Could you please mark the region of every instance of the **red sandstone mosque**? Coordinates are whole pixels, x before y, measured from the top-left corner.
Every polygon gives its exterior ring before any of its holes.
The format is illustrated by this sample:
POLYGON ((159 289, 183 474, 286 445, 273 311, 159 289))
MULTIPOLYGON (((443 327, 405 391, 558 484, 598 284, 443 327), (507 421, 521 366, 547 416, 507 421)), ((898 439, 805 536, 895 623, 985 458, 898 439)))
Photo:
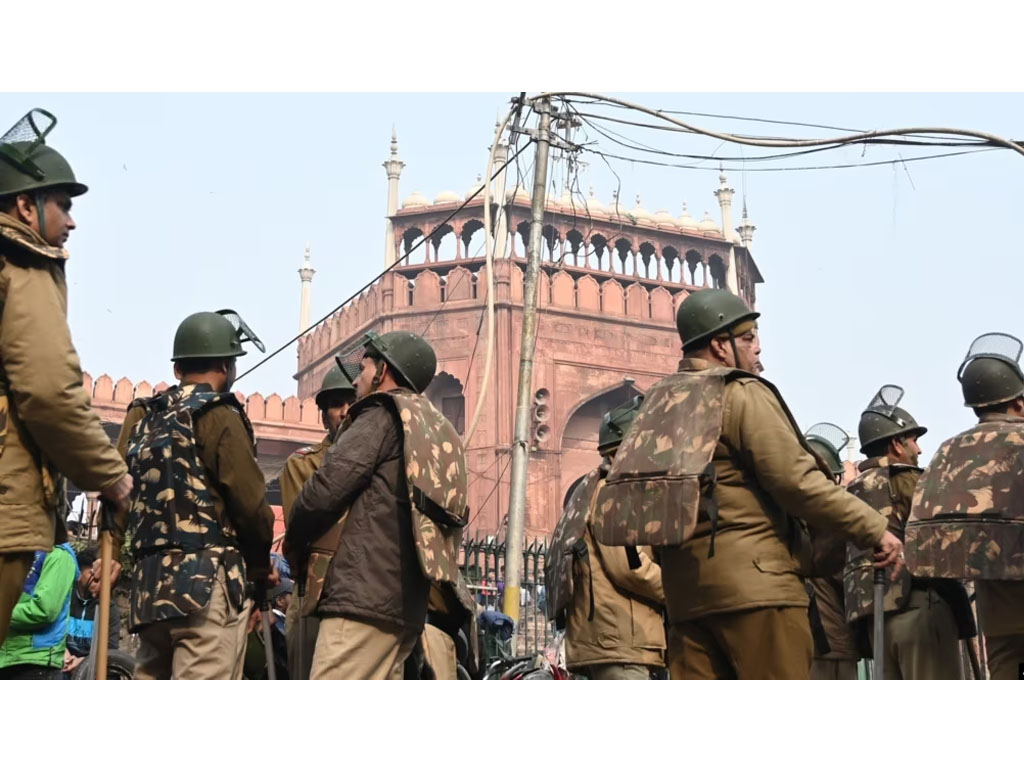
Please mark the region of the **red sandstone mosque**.
MULTIPOLYGON (((616 198, 609 203, 564 192, 545 201, 544 249, 541 275, 525 532, 528 538, 549 535, 560 513, 564 495, 574 480, 597 464, 597 431, 603 414, 676 369, 681 351, 674 320, 676 307, 691 292, 708 287, 728 288, 754 306, 756 284, 764 282, 750 252, 755 228, 744 211, 739 227, 733 228, 731 209, 733 191, 722 174, 716 196, 722 220, 694 220, 683 202, 681 215, 644 209, 638 195, 630 211, 616 198)), ((437 351, 438 373, 426 394, 463 434, 480 397, 485 355, 486 272, 483 251, 483 197, 479 179, 465 195, 443 191, 431 200, 415 191, 399 203, 399 182, 403 164, 394 135, 388 160, 385 265, 400 263, 315 330, 308 327, 313 273, 308 246, 301 269, 300 339, 298 353, 297 396, 238 394, 254 426, 271 504, 280 503, 276 479, 287 456, 298 447, 321 440, 323 431, 313 397, 336 354, 366 331, 410 330, 425 336, 437 351), (407 259, 401 257, 468 199, 472 201, 407 259)), ((480 421, 467 449, 471 537, 502 533, 507 507, 523 302, 523 279, 530 218, 529 193, 499 176, 493 181, 492 196, 508 186, 503 209, 493 206, 497 258, 494 267, 496 341, 492 375, 480 421)), ((85 384, 109 432, 115 437, 129 402, 166 386, 100 376, 95 381, 86 373, 85 384)), ((499 144, 494 171, 504 165, 509 148, 499 144)))

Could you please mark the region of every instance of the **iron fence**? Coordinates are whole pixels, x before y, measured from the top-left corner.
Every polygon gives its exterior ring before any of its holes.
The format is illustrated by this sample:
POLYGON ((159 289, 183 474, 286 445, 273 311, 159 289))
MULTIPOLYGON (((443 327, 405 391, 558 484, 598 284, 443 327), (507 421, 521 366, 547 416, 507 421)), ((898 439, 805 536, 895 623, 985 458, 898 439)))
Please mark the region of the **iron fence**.
MULTIPOLYGON (((545 611, 546 591, 544 580, 544 570, 548 549, 548 541, 535 539, 524 546, 520 598, 520 613, 515 654, 529 654, 539 652, 549 645, 554 635, 553 624, 547 620, 545 611)), ((463 540, 461 567, 469 588, 484 609, 503 611, 506 542, 491 536, 481 539, 463 540)))

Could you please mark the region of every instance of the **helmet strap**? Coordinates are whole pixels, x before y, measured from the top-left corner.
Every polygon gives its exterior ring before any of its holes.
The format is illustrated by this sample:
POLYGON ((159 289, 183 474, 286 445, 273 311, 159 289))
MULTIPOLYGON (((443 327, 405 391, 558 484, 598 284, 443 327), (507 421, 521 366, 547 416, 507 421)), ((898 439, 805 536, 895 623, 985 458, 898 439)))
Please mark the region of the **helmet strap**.
POLYGON ((44 195, 42 190, 36 190, 34 196, 37 213, 37 219, 40 237, 42 237, 45 241, 45 230, 46 232, 45 221, 44 206, 45 200, 44 195))
POLYGON ((729 339, 732 350, 734 354, 734 368, 739 368, 739 358, 737 348, 735 341, 735 336, 731 328, 729 331, 729 339))
POLYGON ((375 361, 375 374, 372 380, 371 387, 371 391, 376 391, 382 382, 384 374, 384 361, 379 359, 375 361))

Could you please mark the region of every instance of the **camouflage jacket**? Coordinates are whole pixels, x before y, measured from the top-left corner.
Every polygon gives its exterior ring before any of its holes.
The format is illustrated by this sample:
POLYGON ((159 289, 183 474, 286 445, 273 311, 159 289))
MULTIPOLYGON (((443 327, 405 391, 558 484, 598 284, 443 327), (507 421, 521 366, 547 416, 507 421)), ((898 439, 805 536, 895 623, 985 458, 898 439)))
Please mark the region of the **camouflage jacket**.
POLYGON ((915 576, 958 579, 1024 581, 1024 419, 999 414, 984 417, 978 424, 946 441, 941 445, 918 484, 906 533, 906 563, 915 576))
POLYGON ((668 376, 652 387, 617 451, 606 483, 599 493, 592 519, 593 532, 596 539, 606 545, 678 546, 690 538, 702 510, 715 522, 716 516, 711 497, 715 482, 712 460, 721 433, 723 393, 727 380, 749 374, 716 367, 708 370, 687 370, 668 376))
POLYGON ((555 621, 560 629, 565 627, 566 611, 571 607, 575 588, 573 577, 575 559, 589 557, 584 535, 598 482, 606 473, 601 467, 588 473, 576 487, 569 499, 564 511, 554 530, 545 565, 545 583, 548 592, 546 610, 548 618, 555 621))
MULTIPOLYGON (((894 463, 885 457, 868 459, 859 466, 861 473, 847 487, 848 492, 859 498, 886 518, 888 530, 902 540, 914 489, 921 470, 915 466, 894 463)), ((874 606, 874 583, 873 550, 860 548, 848 543, 846 564, 843 574, 846 620, 850 622, 873 616, 874 606)), ((887 580, 883 606, 886 613, 904 610, 910 598, 911 578, 909 571, 905 567, 896 581, 887 580)))
POLYGON ((174 387, 151 398, 133 403, 129 410, 140 406, 146 413, 131 429, 126 442, 126 460, 135 484, 128 526, 135 563, 133 568, 130 627, 133 631, 152 622, 184 617, 201 610, 209 603, 218 569, 223 565, 227 574, 228 598, 238 610, 244 603, 245 573, 235 529, 229 518, 217 514, 211 488, 212 479, 198 454, 195 431, 197 417, 217 407, 235 408, 245 423, 252 448, 252 430, 234 395, 213 392, 207 384, 174 387))

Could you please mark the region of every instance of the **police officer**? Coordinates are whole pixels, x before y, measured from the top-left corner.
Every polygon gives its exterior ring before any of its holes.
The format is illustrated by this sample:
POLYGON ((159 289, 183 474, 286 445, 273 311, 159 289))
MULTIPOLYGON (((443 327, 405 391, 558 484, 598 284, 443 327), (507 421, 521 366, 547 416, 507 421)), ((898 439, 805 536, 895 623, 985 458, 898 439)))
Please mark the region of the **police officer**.
POLYGON ((553 535, 549 559, 545 565, 545 583, 549 585, 548 614, 565 633, 565 657, 569 672, 595 680, 649 680, 652 672, 665 668, 664 592, 661 581, 661 568, 654 562, 650 547, 607 547, 595 541, 590 524, 591 506, 604 482, 615 453, 632 423, 643 398, 639 396, 605 414, 598 436, 598 450, 602 458, 601 466, 587 475, 572 494, 553 535))
POLYGON ((907 528, 907 565, 916 578, 970 579, 975 582, 979 630, 983 633, 991 679, 1017 679, 1024 656, 1024 517, 1021 495, 1024 481, 1024 377, 1020 365, 1021 341, 1007 334, 989 333, 974 340, 958 372, 965 405, 973 409, 979 423, 942 443, 920 481, 907 528))
MULTIPOLYGON (((321 466, 325 452, 334 440, 355 398, 355 388, 338 366, 334 364, 324 377, 322 385, 315 398, 327 434, 320 443, 299 449, 288 458, 280 476, 280 484, 283 516, 287 524, 295 500, 305 483, 321 466)), ((308 679, 318 627, 318 619, 312 615, 301 619, 304 623, 302 635, 303 647, 300 654, 298 624, 301 614, 301 600, 305 590, 305 584, 300 584, 288 607, 286 622, 289 673, 290 679, 308 679)))
POLYGON ((236 359, 245 354, 241 342, 252 341, 262 352, 263 346, 236 312, 224 310, 191 314, 178 326, 173 347, 174 372, 179 384, 148 399, 135 401, 129 408, 117 445, 137 482, 129 519, 120 516, 114 534, 115 551, 119 549, 127 522, 134 556, 129 630, 139 634, 136 679, 241 679, 250 602, 246 597, 246 580, 264 589, 269 578, 273 515, 265 499, 264 477, 256 461, 252 427, 231 388, 236 377, 236 359))
POLYGON ((73 198, 87 192, 63 156, 44 142, 56 121, 51 114, 35 109, 0 138, 0 474, 4 486, 0 501, 0 642, 6 635, 12 613, 37 550, 45 552, 66 540, 62 476, 68 477, 82 490, 98 491, 122 512, 127 510, 132 483, 125 465, 108 439, 83 387, 81 366, 67 325, 66 241, 75 224, 70 214, 73 198))
MULTIPOLYGON (((874 659, 882 658, 887 679, 959 679, 962 675, 959 642, 960 633, 951 601, 966 607, 966 594, 958 583, 916 579, 905 569, 897 580, 887 582, 883 606, 885 615, 885 649, 873 648, 870 626, 874 613, 873 571, 870 553, 848 544, 844 581, 846 617, 874 655, 874 659)), ((916 440, 928 431, 899 405, 903 395, 902 388, 889 384, 880 389, 861 416, 858 428, 861 450, 868 458, 859 465, 860 473, 846 489, 884 515, 890 532, 903 539, 915 488, 922 471, 918 465, 920 450, 916 440)))
POLYGON ((659 381, 649 392, 630 434, 637 436, 621 445, 595 508, 594 536, 605 544, 647 544, 658 547, 669 622, 668 653, 671 678, 808 678, 814 648, 808 620, 808 598, 801 575, 809 571, 809 553, 801 520, 822 530, 833 530, 862 547, 876 548, 878 566, 896 563, 903 546, 873 509, 840 489, 816 461, 776 388, 757 375, 760 351, 755 312, 729 291, 704 289, 693 293, 680 304, 676 319, 685 354, 678 373, 659 381))
MULTIPOLYGON (((845 618, 843 584, 842 579, 846 553, 846 542, 827 532, 819 532, 812 529, 810 533, 812 542, 813 576, 806 581, 811 600, 809 614, 815 650, 810 676, 813 680, 856 680, 859 655, 854 636, 845 618)), ((841 485, 846 470, 840 454, 850 439, 843 429, 832 423, 818 423, 805 432, 806 441, 814 453, 824 462, 837 485, 841 485)))
POLYGON ((401 679, 409 656, 424 627, 431 582, 458 582, 457 552, 466 518, 466 474, 462 443, 454 428, 422 394, 436 372, 436 356, 428 342, 412 332, 394 331, 380 335, 369 331, 355 346, 339 355, 339 364, 362 358, 354 384, 357 396, 344 426, 324 458, 324 463, 303 488, 295 502, 285 537, 285 551, 300 573, 303 560, 308 573, 307 608, 313 605, 321 620, 311 672, 311 679, 401 679))

